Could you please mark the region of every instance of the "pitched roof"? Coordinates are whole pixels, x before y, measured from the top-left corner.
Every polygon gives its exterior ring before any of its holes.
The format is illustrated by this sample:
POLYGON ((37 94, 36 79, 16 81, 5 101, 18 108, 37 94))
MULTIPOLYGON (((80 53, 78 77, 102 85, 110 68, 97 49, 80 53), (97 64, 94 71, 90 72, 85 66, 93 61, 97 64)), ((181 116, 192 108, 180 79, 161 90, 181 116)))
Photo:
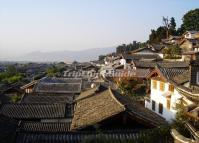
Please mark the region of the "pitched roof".
POLYGON ((73 112, 71 108, 72 105, 60 104, 5 104, 4 106, 3 104, 0 110, 0 114, 2 114, 11 118, 20 119, 49 119, 58 118, 71 117, 73 112))
POLYGON ((165 120, 158 115, 140 105, 134 101, 128 98, 122 96, 117 92, 110 89, 108 89, 104 91, 97 94, 84 99, 77 102, 75 110, 73 119, 72 120, 71 128, 72 130, 79 129, 96 124, 115 115, 123 112, 127 112, 134 118, 145 121, 148 125, 150 124, 154 126, 162 124, 166 123, 165 122, 165 120))
POLYGON ((81 83, 82 81, 82 79, 80 78, 64 78, 50 77, 45 77, 40 80, 38 81, 41 83, 81 83))
POLYGON ((151 53, 155 53, 155 51, 154 51, 150 48, 144 47, 146 48, 141 48, 131 51, 131 53, 138 53, 142 51, 150 52, 151 53))
POLYGON ((134 61, 134 63, 135 67, 146 68, 155 68, 156 65, 157 67, 157 65, 161 67, 170 68, 184 68, 189 67, 189 63, 185 62, 177 61, 172 62, 164 61, 157 61, 159 62, 153 61, 134 61))
POLYGON ((165 78, 168 80, 173 80, 174 77, 190 70, 187 68, 168 68, 158 67, 158 69, 164 77, 165 78))
POLYGON ((53 95, 55 96, 46 94, 42 95, 37 95, 27 94, 25 95, 24 96, 21 102, 22 103, 39 103, 41 104, 46 103, 46 104, 50 103, 48 104, 53 103, 72 103, 73 101, 74 95, 71 96, 70 94, 70 96, 66 95, 58 95, 60 96, 53 95))
POLYGON ((124 59, 139 60, 148 60, 146 59, 151 60, 161 60, 162 58, 157 54, 122 54, 122 55, 124 59))
POLYGON ((38 82, 35 86, 34 88, 34 92, 41 93, 80 93, 81 91, 82 79, 78 78, 51 78, 45 77, 47 78, 44 78, 39 81, 38 82))
POLYGON ((165 45, 159 44, 152 44, 151 47, 153 50, 158 51, 156 52, 163 50, 161 49, 165 48, 165 45))
POLYGON ((86 98, 83 100, 78 101, 75 108, 74 116, 72 120, 71 129, 83 128, 84 127, 89 126, 108 118, 112 116, 120 113, 124 111, 125 109, 125 108, 121 103, 117 101, 110 91, 111 90, 107 90, 100 93, 95 96, 91 96, 90 98, 86 98))
POLYGON ((150 69, 136 68, 137 69, 127 70, 116 70, 114 75, 112 75, 112 77, 117 78, 117 77, 122 78, 128 78, 126 77, 131 78, 147 78, 148 76, 151 72, 151 71, 150 69))
MULTIPOLYGON (((94 142, 98 139, 101 139, 96 142, 102 142, 100 141, 107 142, 124 142, 128 140, 138 140, 143 137, 144 134, 149 135, 148 133, 150 133, 154 130, 145 130, 145 132, 140 132, 133 130, 118 131, 112 130, 113 131, 103 132, 94 132, 82 132, 84 131, 79 132, 67 133, 66 132, 62 133, 42 133, 22 132, 18 133, 18 135, 16 139, 16 143, 75 143, 90 142, 94 142)), ((167 136, 164 138, 160 138, 162 139, 159 141, 159 140, 156 142, 166 141, 165 140, 166 137, 168 140, 167 136)))
POLYGON ((98 88, 92 88, 90 89, 89 89, 85 91, 81 92, 81 94, 74 100, 78 101, 76 100, 81 100, 86 98, 94 94, 95 94, 95 93, 97 89, 98 88))
POLYGON ((132 118, 134 118, 147 124, 150 124, 154 126, 158 126, 163 124, 167 124, 166 123, 165 119, 158 115, 152 111, 146 108, 140 104, 138 102, 131 99, 127 96, 123 96, 118 93, 117 91, 113 90, 112 89, 113 94, 117 100, 118 101, 123 105, 125 106, 126 112, 128 112, 131 116, 132 114, 132 118))
POLYGON ((2 115, 0 115, 0 141, 6 143, 10 143, 14 142, 15 132, 18 125, 18 121, 14 120, 2 115))
POLYGON ((177 84, 179 85, 187 82, 190 81, 190 72, 189 71, 185 71, 184 73, 174 76, 173 81, 177 84))
POLYGON ((80 93, 81 91, 81 84, 79 83, 39 83, 35 86, 34 91, 34 92, 41 93, 80 93))
POLYGON ((37 80, 35 80, 31 82, 22 86, 22 87, 19 88, 24 89, 25 89, 36 84, 37 82, 37 80))
POLYGON ((70 123, 64 122, 21 122, 19 129, 19 131, 26 132, 66 132, 70 130, 70 123))

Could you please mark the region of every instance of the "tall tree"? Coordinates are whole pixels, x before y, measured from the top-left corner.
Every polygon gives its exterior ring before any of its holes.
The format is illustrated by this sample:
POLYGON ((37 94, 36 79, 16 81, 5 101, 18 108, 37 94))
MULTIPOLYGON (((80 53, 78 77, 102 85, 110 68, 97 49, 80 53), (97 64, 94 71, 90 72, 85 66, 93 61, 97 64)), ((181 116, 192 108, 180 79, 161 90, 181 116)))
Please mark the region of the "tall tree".
POLYGON ((194 10, 192 10, 188 12, 184 15, 182 21, 183 19, 183 23, 182 25, 184 32, 188 30, 194 30, 199 31, 199 10, 198 8, 194 10))
POLYGON ((170 20, 169 34, 170 35, 176 35, 176 23, 174 18, 173 16, 170 20))
POLYGON ((163 23, 163 25, 166 31, 166 38, 170 37, 169 36, 169 30, 170 26, 169 19, 168 17, 163 17, 162 21, 163 23))

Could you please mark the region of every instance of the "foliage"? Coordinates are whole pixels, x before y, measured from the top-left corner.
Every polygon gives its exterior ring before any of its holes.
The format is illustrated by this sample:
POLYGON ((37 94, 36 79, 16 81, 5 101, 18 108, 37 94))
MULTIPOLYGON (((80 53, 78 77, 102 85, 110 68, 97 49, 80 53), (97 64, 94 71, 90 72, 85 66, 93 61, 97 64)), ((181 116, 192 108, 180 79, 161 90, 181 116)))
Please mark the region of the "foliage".
POLYGON ((186 113, 186 109, 185 105, 184 105, 182 100, 181 99, 179 103, 176 103, 176 108, 177 112, 176 114, 176 118, 172 125, 172 127, 179 131, 182 135, 187 136, 189 136, 189 132, 185 126, 184 127, 185 122, 187 122, 189 118, 187 117, 186 113))
POLYGON ((152 29, 151 32, 151 34, 149 36, 149 43, 160 43, 162 39, 164 39, 168 38, 169 35, 175 35, 177 34, 176 27, 176 23, 174 17, 171 17, 170 21, 168 18, 163 17, 163 26, 158 27, 157 30, 152 29))
POLYGON ((46 75, 51 77, 56 75, 58 71, 58 70, 55 66, 51 66, 53 67, 49 67, 46 71, 47 73, 48 74, 46 75))
POLYGON ((1 73, 0 74, 0 82, 3 83, 9 83, 10 84, 15 83, 21 80, 22 80, 22 79, 24 75, 23 74, 18 72, 16 68, 12 65, 8 65, 10 66, 7 66, 6 71, 1 73))
POLYGON ((145 87, 142 83, 141 85, 137 80, 129 80, 131 81, 125 80, 121 80, 123 81, 119 81, 118 84, 118 88, 121 93, 121 94, 130 96, 134 99, 141 99, 139 98, 143 96, 144 94, 145 96, 145 87))
POLYGON ((21 100, 21 96, 15 95, 13 96, 11 96, 11 101, 14 103, 16 103, 21 100))
POLYGON ((171 35, 176 35, 177 34, 176 27, 176 23, 174 18, 173 16, 170 20, 170 24, 169 33, 171 35))
POLYGON ((126 45, 126 44, 119 45, 116 49, 116 53, 125 53, 129 52, 133 50, 135 50, 141 47, 140 46, 140 45, 143 46, 145 45, 145 43, 142 43, 134 41, 135 42, 126 45))
POLYGON ((181 58, 180 54, 181 56, 181 48, 177 45, 171 45, 169 46, 163 50, 164 58, 167 59, 165 58, 172 59, 176 59, 181 58))
POLYGON ((157 43, 161 42, 161 39, 165 39, 166 37, 166 31, 164 27, 163 26, 159 26, 161 27, 157 28, 157 30, 151 30, 151 34, 149 36, 149 43, 157 43))
POLYGON ((7 65, 6 72, 8 75, 9 76, 13 76, 17 74, 18 73, 17 70, 14 65, 9 65, 8 67, 7 65))
POLYGON ((199 31, 199 10, 198 8, 194 10, 192 10, 186 13, 183 17, 183 22, 182 26, 184 30, 185 31, 190 30, 199 31))
POLYGON ((22 80, 22 75, 20 74, 16 74, 18 75, 15 75, 5 79, 4 81, 5 81, 10 84, 13 83, 15 83, 21 80, 22 80))
POLYGON ((106 56, 104 55, 99 55, 98 59, 100 60, 98 61, 104 60, 106 56))

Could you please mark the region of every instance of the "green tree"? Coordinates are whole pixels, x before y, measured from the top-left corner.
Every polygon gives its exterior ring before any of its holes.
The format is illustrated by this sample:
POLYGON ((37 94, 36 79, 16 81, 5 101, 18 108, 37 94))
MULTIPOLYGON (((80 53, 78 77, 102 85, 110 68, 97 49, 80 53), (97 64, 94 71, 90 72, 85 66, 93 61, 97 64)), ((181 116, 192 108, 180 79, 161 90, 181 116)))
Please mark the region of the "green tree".
POLYGON ((174 121, 172 124, 173 129, 174 128, 182 134, 182 135, 187 136, 189 135, 189 132, 185 126, 185 124, 188 120, 189 122, 189 119, 186 114, 186 110, 187 112, 185 105, 183 104, 183 100, 180 100, 177 104, 176 102, 176 107, 175 107, 177 111, 175 120, 174 121))
POLYGON ((174 18, 173 16, 170 20, 169 33, 171 35, 176 35, 177 31, 176 33, 176 23, 174 18))
POLYGON ((101 61, 102 60, 104 60, 106 56, 104 55, 99 55, 98 59, 101 61))
POLYGON ((169 46, 163 50, 164 57, 167 59, 167 58, 170 59, 176 59, 181 58, 181 48, 177 45, 171 45, 169 46))
POLYGON ((166 29, 162 26, 161 26, 156 29, 158 30, 151 30, 151 34, 149 36, 149 43, 157 43, 161 42, 162 39, 165 39, 167 34, 166 33, 166 29))
POLYGON ((16 95, 12 95, 14 96, 11 96, 11 101, 14 103, 16 103, 21 100, 21 96, 16 95))
POLYGON ((184 32, 188 30, 192 30, 199 31, 199 9, 197 8, 198 9, 192 10, 190 11, 185 14, 182 19, 183 21, 183 22, 182 26, 181 26, 184 32))
POLYGON ((8 67, 7 65, 6 72, 8 75, 9 76, 13 76, 17 74, 18 73, 17 70, 14 65, 9 65, 8 67))
POLYGON ((180 55, 181 55, 181 48, 177 45, 172 45, 171 47, 171 51, 172 57, 176 58, 175 59, 180 55))
POLYGON ((47 72, 47 76, 50 76, 51 77, 56 75, 58 71, 56 67, 54 66, 50 67, 45 71, 47 72))

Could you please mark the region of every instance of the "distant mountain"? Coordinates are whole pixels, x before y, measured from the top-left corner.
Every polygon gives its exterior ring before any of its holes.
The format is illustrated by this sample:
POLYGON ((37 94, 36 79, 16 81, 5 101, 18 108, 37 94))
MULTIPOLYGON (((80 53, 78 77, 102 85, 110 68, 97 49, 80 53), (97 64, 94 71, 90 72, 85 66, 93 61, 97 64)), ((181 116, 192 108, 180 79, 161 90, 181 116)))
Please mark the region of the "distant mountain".
MULTIPOLYGON (((48 62, 61 61, 65 61, 70 62, 75 60, 78 61, 82 62, 94 60, 98 59, 98 56, 101 55, 110 53, 115 52, 115 48, 114 47, 111 47, 107 48, 100 48, 90 49, 78 51, 63 51, 47 52, 43 52, 37 51, 26 54, 19 57, 14 58, 11 60, 17 61, 24 61, 41 62, 48 62)), ((12 59, 8 59, 10 60, 12 59)))

